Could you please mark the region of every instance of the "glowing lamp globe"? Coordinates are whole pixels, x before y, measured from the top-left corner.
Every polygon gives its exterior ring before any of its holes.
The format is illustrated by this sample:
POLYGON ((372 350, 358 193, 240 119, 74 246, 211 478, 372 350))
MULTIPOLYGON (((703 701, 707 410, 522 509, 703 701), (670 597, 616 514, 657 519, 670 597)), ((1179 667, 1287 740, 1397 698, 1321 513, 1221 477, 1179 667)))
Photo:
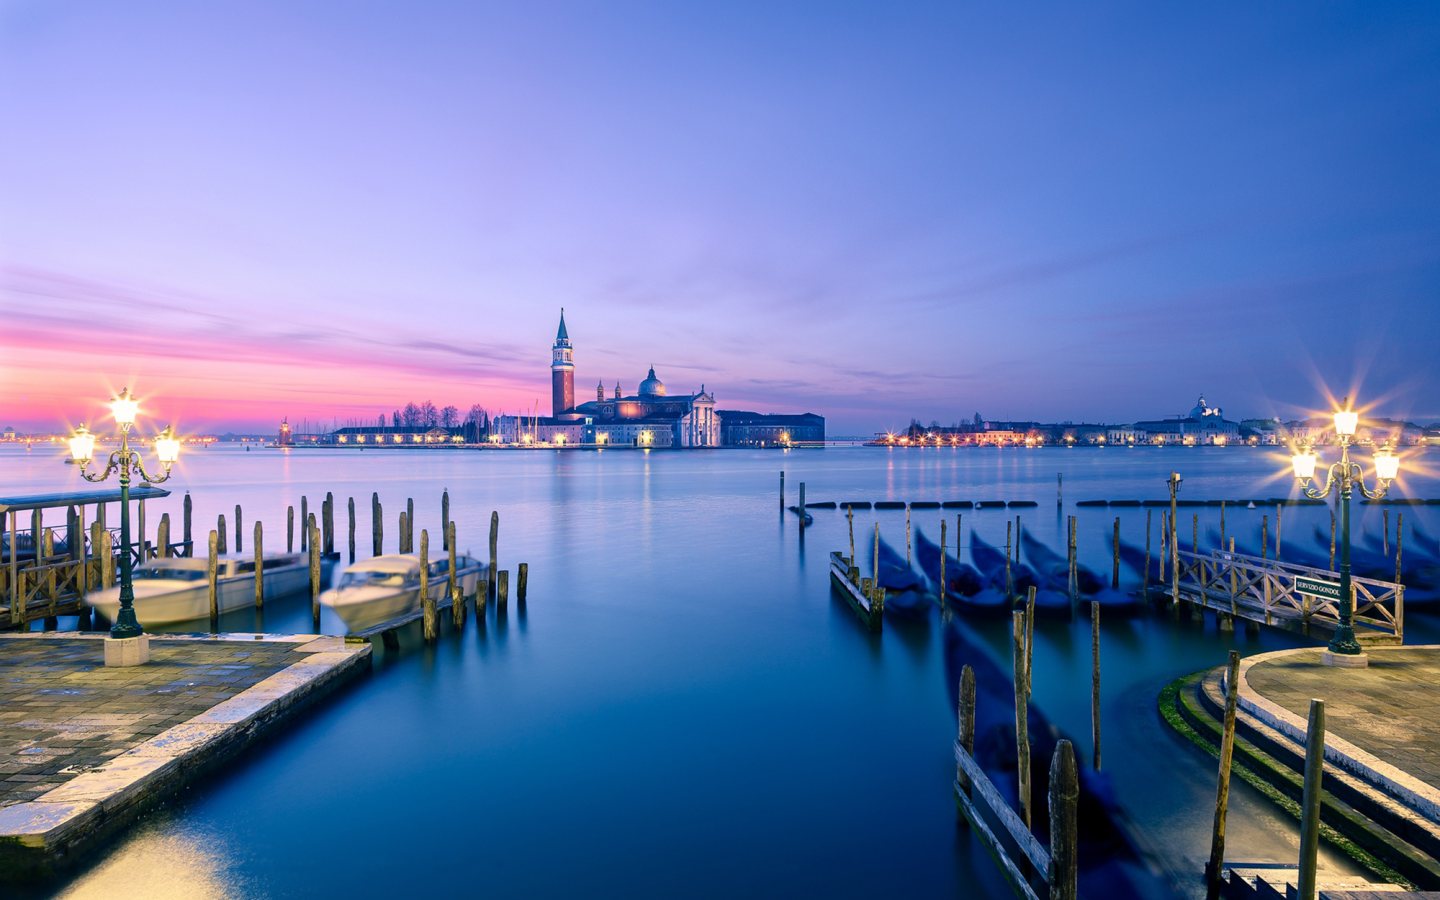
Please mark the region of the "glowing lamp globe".
POLYGON ((1374 460, 1377 475, 1381 480, 1388 481, 1393 480, 1397 477, 1399 468, 1399 459, 1387 444, 1375 453, 1374 460))
POLYGON ((93 458, 94 437, 82 423, 68 441, 72 458, 76 462, 83 463, 87 462, 93 458))
POLYGON ((1341 410, 1334 413, 1335 428, 1338 435, 1343 436, 1355 436, 1358 425, 1359 414, 1350 410, 1341 410))
POLYGON ((1317 455, 1313 452, 1303 447, 1292 456, 1292 466, 1296 478, 1302 480, 1308 480, 1313 477, 1317 462, 1317 455))
POLYGON ((112 412, 116 422, 124 429, 128 430, 130 426, 134 424, 138 413, 138 401, 133 399, 126 388, 111 403, 112 412))
POLYGON ((168 428, 155 438, 155 448, 160 461, 168 468, 177 461, 180 449, 180 441, 174 437, 172 426, 168 428))

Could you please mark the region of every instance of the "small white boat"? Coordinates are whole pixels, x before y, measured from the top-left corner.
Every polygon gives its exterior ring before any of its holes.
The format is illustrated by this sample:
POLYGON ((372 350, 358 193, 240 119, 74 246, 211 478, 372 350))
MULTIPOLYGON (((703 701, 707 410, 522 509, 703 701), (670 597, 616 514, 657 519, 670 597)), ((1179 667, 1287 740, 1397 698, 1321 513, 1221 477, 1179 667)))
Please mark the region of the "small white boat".
MULTIPOLYGON (((320 602, 334 611, 353 633, 420 609, 420 562, 418 554, 396 554, 375 557, 352 564, 341 575, 336 588, 322 593, 320 602)), ((448 595, 450 581, 448 556, 429 562, 428 593, 431 598, 438 600, 448 595)), ((480 573, 488 568, 471 556, 456 556, 456 564, 462 595, 469 596, 475 592, 480 573)))
MULTIPOLYGON (((175 557, 153 560, 136 567, 131 574, 136 615, 141 624, 168 624, 209 617, 210 610, 207 574, 208 559, 175 557)), ((217 561, 217 605, 221 613, 255 605, 255 563, 253 556, 220 557, 217 561)), ((267 599, 309 589, 309 562, 307 554, 264 554, 262 570, 263 595, 267 599)), ((93 592, 86 599, 87 603, 111 621, 119 614, 119 585, 93 592)), ((322 561, 322 585, 334 563, 332 559, 322 561)))

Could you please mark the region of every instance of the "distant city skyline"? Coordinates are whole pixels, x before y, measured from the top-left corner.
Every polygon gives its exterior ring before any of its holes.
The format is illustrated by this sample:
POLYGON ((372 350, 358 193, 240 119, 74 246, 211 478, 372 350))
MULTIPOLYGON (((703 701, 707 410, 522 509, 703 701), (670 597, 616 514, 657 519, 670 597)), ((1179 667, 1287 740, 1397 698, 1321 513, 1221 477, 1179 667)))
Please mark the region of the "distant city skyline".
POLYGON ((586 340, 575 356, 577 396, 599 381, 633 388, 651 364, 676 391, 712 391, 719 409, 820 413, 837 436, 971 418, 1123 422, 1183 413, 1202 392, 1231 418, 1302 417, 1348 392, 1378 415, 1427 423, 1440 420, 1440 166, 1440 8, 1369 5, 1028 10, 924 4, 889 6, 567 4, 543 12, 522 6, 222 5, 11 2, 0 9, 0 234, 0 425, 38 432, 101 419, 109 392, 128 385, 145 400, 146 421, 194 432, 266 432, 289 420, 375 419, 410 401, 511 412, 549 407, 548 346, 560 306, 586 340))

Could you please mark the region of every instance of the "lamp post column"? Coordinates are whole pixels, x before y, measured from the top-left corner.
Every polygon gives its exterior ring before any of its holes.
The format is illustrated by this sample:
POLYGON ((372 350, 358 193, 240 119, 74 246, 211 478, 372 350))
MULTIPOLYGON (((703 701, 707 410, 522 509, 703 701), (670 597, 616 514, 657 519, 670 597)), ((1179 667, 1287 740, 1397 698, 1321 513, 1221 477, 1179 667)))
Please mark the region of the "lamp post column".
POLYGON ((1350 466, 1347 449, 1342 452, 1342 476, 1340 483, 1341 526, 1342 536, 1340 571, 1340 596, 1339 604, 1340 622, 1328 648, 1333 654, 1356 655, 1363 653, 1353 631, 1353 594, 1351 572, 1350 506, 1351 490, 1350 466))
POLYGON ((111 637, 117 639, 134 638, 144 633, 134 612, 133 600, 132 565, 130 543, 129 495, 130 477, 130 459, 128 445, 128 434, 122 430, 121 464, 119 473, 121 494, 120 506, 121 520, 121 566, 120 607, 115 621, 110 632, 111 637))

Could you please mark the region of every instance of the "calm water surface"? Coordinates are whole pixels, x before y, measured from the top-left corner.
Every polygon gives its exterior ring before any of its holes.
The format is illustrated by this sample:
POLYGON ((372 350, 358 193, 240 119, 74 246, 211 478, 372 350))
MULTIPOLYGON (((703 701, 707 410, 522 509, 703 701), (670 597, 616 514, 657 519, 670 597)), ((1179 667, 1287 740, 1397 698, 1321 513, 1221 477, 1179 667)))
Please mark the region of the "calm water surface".
MULTIPOLYGON (((1108 573, 1110 528, 1118 512, 1124 540, 1143 546, 1146 510, 1075 509, 1075 500, 1162 498, 1171 468, 1185 476, 1182 498, 1288 497, 1293 489, 1284 457, 1255 450, 893 451, 860 448, 789 452, 531 452, 527 453, 213 449, 185 454, 167 500, 149 504, 149 530, 169 510, 178 538, 181 494, 191 491, 197 539, 242 504, 247 549, 255 516, 264 520, 267 549, 283 546, 285 506, 336 495, 338 547, 345 547, 345 498, 356 497, 358 552, 369 555, 371 492, 380 492, 390 553, 407 496, 438 549, 441 491, 448 488, 460 547, 484 555, 490 510, 499 510, 501 568, 530 563, 529 608, 446 636, 432 649, 407 632, 397 653, 376 648, 372 674, 153 815, 40 896, 123 898, 433 896, 483 892, 504 896, 1010 896, 982 848, 956 822, 950 790, 955 719, 944 681, 939 625, 888 623, 882 636, 866 633, 828 585, 827 552, 847 546, 844 514, 819 509, 802 542, 793 515, 778 517, 779 471, 814 500, 1038 499, 1040 508, 1021 511, 1025 526, 1059 550, 1067 513, 1080 515, 1081 562, 1108 573), (1065 509, 1056 509, 1056 472, 1064 473, 1065 509)), ((1102 623, 1104 760, 1137 819, 1179 867, 1197 872, 1208 851, 1215 764, 1169 733, 1155 712, 1155 695, 1168 680, 1221 662, 1232 645, 1247 654, 1300 644, 1285 633, 1219 635, 1214 627, 1153 616, 1102 623)), ((1034 699, 1089 758, 1089 622, 1037 622, 1034 699)), ((1231 857, 1294 860, 1294 827, 1239 783, 1232 794, 1231 857)), ((0 450, 0 491, 8 495, 81 486, 58 450, 0 450)), ((269 603, 263 625, 270 631, 309 631, 307 599, 269 603)), ((1308 542, 1328 510, 1286 508, 1283 540, 1308 542)), ((1003 544, 1007 512, 965 511, 963 529, 1003 544)), ((878 522, 891 543, 904 548, 905 511, 856 515, 856 534, 878 522)), ((1423 454, 1406 462, 1409 496, 1440 496, 1423 454)), ((1270 509, 1228 511, 1230 532, 1252 535, 1270 509)), ((1406 615, 1411 644, 1440 632, 1426 615, 1406 615)), ((980 624, 1002 659, 1009 659, 1006 623, 980 624)), ((1436 507, 1403 510, 1409 523, 1436 533, 1436 507)), ((914 512, 913 524, 937 539, 941 512, 914 512)), ((1381 509, 1366 507, 1355 525, 1380 531, 1381 509)), ((224 627, 253 630, 254 612, 235 612, 224 627)), ((1202 514, 1201 533, 1219 523, 1217 509, 1188 510, 1202 514)))

